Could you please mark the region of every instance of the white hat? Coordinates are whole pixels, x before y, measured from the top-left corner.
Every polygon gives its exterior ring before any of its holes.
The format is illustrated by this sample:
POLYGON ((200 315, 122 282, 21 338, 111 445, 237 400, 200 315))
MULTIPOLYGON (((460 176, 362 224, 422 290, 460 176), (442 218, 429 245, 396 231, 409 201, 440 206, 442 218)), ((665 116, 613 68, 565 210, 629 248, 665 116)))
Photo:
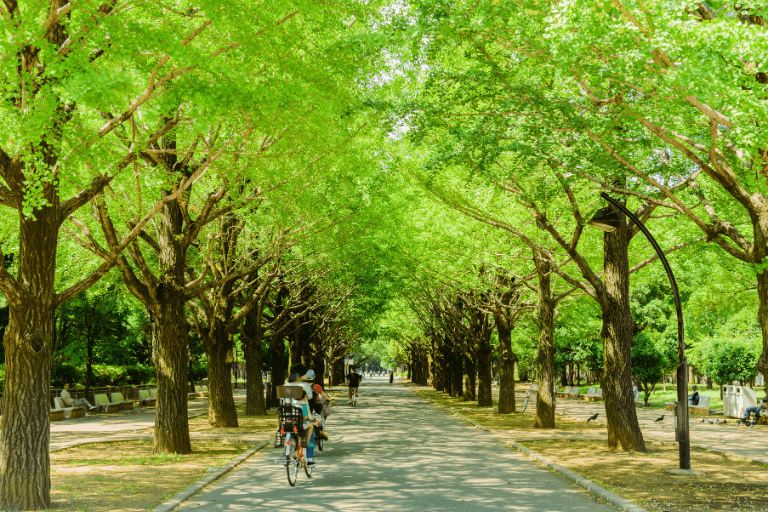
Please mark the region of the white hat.
POLYGON ((313 370, 311 369, 309 370, 308 370, 305 376, 306 379, 309 380, 313 380, 315 376, 315 374, 313 370))

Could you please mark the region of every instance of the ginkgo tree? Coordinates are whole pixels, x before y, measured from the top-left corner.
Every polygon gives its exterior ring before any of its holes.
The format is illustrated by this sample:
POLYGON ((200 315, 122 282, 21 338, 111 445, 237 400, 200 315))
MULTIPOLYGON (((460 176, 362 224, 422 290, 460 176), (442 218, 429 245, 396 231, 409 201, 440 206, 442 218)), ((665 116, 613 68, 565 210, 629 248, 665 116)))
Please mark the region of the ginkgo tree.
MULTIPOLYGON (((94 4, 54 0, 29 4, 9 0, 0 5, 0 20, 5 36, 0 43, 1 116, 5 131, 0 139, 0 204, 17 217, 18 229, 3 240, 3 251, 17 254, 16 276, 0 265, 0 289, 10 305, 10 320, 4 339, 6 361, 2 433, 0 440, 0 509, 38 509, 50 506, 49 419, 49 377, 53 310, 94 283, 117 263, 127 268, 120 254, 137 237, 155 214, 165 214, 159 223, 170 238, 168 258, 181 263, 177 249, 184 218, 185 195, 222 156, 232 163, 238 151, 250 152, 251 133, 290 137, 297 132, 332 131, 348 105, 350 86, 365 67, 367 47, 373 42, 367 16, 376 13, 376 5, 352 2, 334 7, 300 1, 268 6, 254 0, 235 7, 210 0, 172 6, 148 2, 137 5, 114 2, 94 4), (90 229, 80 210, 94 200, 103 206, 102 225, 118 225, 122 238, 97 240, 106 251, 90 273, 64 290, 55 290, 57 243, 62 224, 70 219, 90 229), (121 199, 129 192, 139 216, 121 216, 121 199)), ((180 339, 159 350, 159 377, 168 372, 159 391, 158 420, 170 414, 186 417, 186 403, 181 404, 186 359, 183 303, 175 299, 167 304, 170 335, 180 339)), ((178 294, 184 267, 171 266, 156 286, 178 294)), ((199 198, 222 188, 223 181, 210 182, 199 198)), ((174 422, 160 421, 157 428, 169 435, 174 422)), ((173 443, 158 445, 158 451, 177 448, 173 443)), ((189 451, 182 436, 179 452, 189 451)))

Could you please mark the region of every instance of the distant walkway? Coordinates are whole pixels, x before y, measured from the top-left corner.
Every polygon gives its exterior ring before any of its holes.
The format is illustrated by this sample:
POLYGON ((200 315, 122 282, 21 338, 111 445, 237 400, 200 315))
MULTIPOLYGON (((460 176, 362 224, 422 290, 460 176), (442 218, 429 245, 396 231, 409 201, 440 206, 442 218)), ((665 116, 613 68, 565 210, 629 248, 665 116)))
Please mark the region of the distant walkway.
MULTIPOLYGON (((100 442, 128 438, 135 438, 140 439, 151 435, 151 429, 154 428, 155 416, 155 408, 140 408, 135 410, 112 414, 94 414, 76 419, 51 422, 50 430, 51 434, 50 445, 50 450, 55 451, 86 442, 100 442)), ((197 398, 188 402, 188 414, 190 418, 208 413, 208 399, 197 398)), ((245 390, 236 390, 235 395, 236 404, 245 400, 245 390)))
POLYGON ((338 400, 327 426, 330 439, 323 452, 316 452, 317 466, 311 479, 300 472, 296 488, 289 487, 284 467, 274 465, 274 460, 283 458, 281 449, 267 448, 181 506, 182 511, 281 510, 292 507, 339 511, 456 511, 537 510, 553 512, 608 512, 616 509, 598 501, 594 496, 503 445, 491 436, 478 434, 476 429, 434 407, 397 382, 391 388, 387 379, 365 379, 360 388, 359 407, 353 408, 346 405, 346 399, 338 400))

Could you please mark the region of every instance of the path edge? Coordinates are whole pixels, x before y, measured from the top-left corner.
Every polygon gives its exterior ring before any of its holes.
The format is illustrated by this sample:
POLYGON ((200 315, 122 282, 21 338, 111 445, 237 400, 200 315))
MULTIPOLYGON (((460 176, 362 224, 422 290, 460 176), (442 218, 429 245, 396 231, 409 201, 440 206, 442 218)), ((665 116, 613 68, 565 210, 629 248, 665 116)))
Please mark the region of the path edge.
POLYGON ((608 502, 626 512, 648 512, 647 510, 620 496, 610 491, 566 468, 514 441, 504 441, 504 443, 512 447, 531 458, 596 495, 600 498, 608 502))
MULTIPOLYGON (((505 444, 514 448, 530 458, 535 460, 551 470, 572 481, 581 487, 591 492, 600 498, 626 512, 648 512, 647 510, 624 498, 610 491, 566 468, 514 441, 508 441, 502 440, 505 444)), ((425 397, 421 396, 421 398, 426 400, 436 407, 484 431, 491 432, 491 429, 479 424, 472 420, 460 414, 450 410, 425 397)))
POLYGON ((211 484, 234 469, 243 462, 253 455, 269 445, 269 442, 263 442, 250 448, 240 455, 215 471, 207 475, 151 510, 151 512, 169 512, 179 507, 182 503, 198 493, 207 486, 211 484))

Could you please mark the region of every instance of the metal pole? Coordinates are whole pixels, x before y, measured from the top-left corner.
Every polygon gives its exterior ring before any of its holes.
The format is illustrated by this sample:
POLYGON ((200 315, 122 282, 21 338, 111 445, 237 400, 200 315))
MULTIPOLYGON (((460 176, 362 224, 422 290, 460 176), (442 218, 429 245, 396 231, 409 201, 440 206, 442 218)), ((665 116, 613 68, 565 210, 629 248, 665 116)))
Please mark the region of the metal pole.
POLYGON ((679 443, 679 469, 690 469, 690 450, 689 417, 687 403, 688 378, 687 361, 685 356, 683 319, 681 302, 675 279, 670 266, 663 252, 654 238, 639 219, 622 204, 603 192, 601 196, 629 217, 648 239, 665 268, 674 295, 678 324, 678 355, 679 363, 677 367, 677 397, 675 414, 676 414, 676 439, 679 443))

